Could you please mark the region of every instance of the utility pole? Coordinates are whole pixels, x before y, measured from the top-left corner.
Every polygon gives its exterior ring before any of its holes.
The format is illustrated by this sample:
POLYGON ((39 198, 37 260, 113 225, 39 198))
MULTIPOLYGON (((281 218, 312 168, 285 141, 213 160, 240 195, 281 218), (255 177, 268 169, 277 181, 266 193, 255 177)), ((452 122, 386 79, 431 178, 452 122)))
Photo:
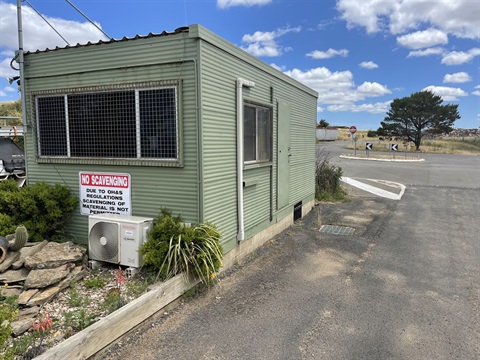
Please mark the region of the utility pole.
POLYGON ((21 0, 17 0, 17 15, 18 37, 18 42, 19 48, 16 54, 16 60, 19 64, 20 80, 21 104, 22 112, 22 121, 24 134, 28 133, 27 132, 26 106, 25 90, 24 65, 23 35, 22 17, 21 8, 21 0))

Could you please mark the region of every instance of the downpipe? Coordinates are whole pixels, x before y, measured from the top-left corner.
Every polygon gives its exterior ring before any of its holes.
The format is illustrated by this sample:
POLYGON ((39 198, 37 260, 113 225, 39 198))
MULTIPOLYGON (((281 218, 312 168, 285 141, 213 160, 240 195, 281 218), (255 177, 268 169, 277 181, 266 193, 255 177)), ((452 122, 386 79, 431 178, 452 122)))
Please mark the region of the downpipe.
POLYGON ((244 157, 244 152, 243 139, 244 135, 243 122, 244 122, 243 115, 243 86, 250 88, 255 86, 255 82, 239 78, 237 78, 237 210, 238 226, 237 241, 241 242, 245 240, 244 223, 244 214, 243 191, 243 185, 244 179, 243 175, 244 157))

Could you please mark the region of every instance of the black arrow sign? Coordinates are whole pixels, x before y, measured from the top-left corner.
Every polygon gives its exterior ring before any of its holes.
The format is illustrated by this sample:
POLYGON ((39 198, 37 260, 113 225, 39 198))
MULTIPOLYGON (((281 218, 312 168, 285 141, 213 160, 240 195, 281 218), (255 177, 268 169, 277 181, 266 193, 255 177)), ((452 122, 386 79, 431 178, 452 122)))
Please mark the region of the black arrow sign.
POLYGON ((373 144, 371 143, 366 143, 365 145, 365 149, 368 150, 372 150, 373 148, 373 144))
POLYGON ((391 150, 394 151, 398 151, 398 144, 391 144, 391 150))

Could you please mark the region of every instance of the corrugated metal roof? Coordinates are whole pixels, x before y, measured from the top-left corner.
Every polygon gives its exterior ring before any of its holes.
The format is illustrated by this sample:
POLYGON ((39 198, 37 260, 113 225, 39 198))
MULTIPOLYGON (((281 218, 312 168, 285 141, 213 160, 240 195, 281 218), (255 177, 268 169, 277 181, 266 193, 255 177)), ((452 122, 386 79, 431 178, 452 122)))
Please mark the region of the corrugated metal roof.
POLYGON ((120 39, 111 39, 107 41, 100 40, 100 41, 92 43, 93 42, 89 42, 85 44, 68 45, 64 47, 57 47, 50 49, 31 51, 26 51, 25 54, 38 53, 53 51, 64 49, 84 47, 90 46, 107 44, 119 42, 123 42, 133 40, 164 36, 187 32, 189 31, 189 26, 181 27, 176 29, 172 32, 162 31, 164 32, 158 34, 152 33, 147 34, 149 35, 138 35, 138 34, 133 37, 124 37, 120 39))

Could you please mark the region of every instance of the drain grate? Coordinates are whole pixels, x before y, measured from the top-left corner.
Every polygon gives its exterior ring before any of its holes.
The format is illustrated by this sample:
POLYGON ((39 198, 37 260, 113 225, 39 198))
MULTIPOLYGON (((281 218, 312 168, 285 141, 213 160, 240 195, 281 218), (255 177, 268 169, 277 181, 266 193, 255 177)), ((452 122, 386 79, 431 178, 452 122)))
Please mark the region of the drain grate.
POLYGON ((327 225, 322 225, 319 231, 322 233, 326 233, 338 235, 353 235, 355 231, 355 229, 350 227, 341 226, 327 225))

